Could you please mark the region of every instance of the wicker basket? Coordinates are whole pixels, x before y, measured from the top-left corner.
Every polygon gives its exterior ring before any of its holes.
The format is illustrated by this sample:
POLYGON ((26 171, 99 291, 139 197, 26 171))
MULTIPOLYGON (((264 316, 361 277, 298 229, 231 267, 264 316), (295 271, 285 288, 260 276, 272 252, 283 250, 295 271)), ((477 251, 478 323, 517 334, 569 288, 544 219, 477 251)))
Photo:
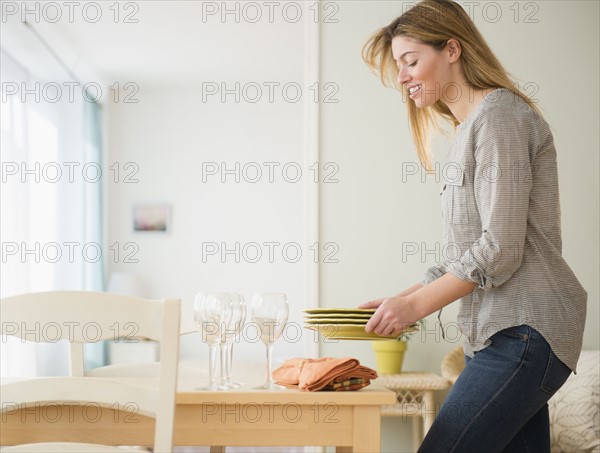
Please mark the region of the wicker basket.
POLYGON ((443 377, 447 379, 454 384, 460 374, 465 367, 465 360, 464 356, 463 347, 459 346, 454 349, 445 356, 442 362, 441 367, 441 373, 443 377))

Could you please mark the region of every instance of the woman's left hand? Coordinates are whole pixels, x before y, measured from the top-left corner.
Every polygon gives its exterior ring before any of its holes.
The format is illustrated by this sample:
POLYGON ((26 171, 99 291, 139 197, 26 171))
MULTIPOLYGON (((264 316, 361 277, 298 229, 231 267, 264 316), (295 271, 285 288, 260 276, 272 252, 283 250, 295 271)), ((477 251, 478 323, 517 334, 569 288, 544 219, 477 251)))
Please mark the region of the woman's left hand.
POLYGON ((386 336, 391 335, 398 335, 403 331, 411 324, 417 322, 420 318, 416 313, 413 307, 413 299, 409 296, 396 296, 385 299, 373 301, 359 306, 362 308, 378 308, 364 328, 367 333, 373 332, 378 335, 386 336))

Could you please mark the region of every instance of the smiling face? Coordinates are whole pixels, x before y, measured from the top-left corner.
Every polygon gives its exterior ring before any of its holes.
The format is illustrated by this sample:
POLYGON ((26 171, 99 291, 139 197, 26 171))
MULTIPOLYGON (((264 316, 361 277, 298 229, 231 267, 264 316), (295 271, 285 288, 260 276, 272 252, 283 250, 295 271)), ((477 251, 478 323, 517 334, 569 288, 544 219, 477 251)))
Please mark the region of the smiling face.
POLYGON ((452 83, 461 83, 456 78, 456 68, 452 66, 458 59, 456 48, 452 49, 453 45, 457 44, 455 40, 451 40, 440 50, 436 50, 431 46, 404 36, 395 36, 392 41, 392 53, 398 67, 398 83, 406 89, 409 96, 415 103, 417 107, 421 108, 430 106, 440 99, 445 100, 444 95, 447 90, 456 90, 452 87, 452 83))

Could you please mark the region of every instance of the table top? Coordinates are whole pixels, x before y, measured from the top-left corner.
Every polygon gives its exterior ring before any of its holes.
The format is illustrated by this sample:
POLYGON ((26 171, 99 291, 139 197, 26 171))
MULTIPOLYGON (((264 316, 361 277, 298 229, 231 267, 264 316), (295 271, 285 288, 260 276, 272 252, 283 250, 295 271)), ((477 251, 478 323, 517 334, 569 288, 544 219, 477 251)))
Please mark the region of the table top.
MULTIPOLYGON (((217 403, 222 404, 282 404, 293 403, 301 405, 322 404, 334 403, 341 406, 366 406, 395 404, 396 394, 383 386, 374 384, 356 391, 327 391, 311 392, 295 389, 271 390, 253 389, 252 386, 257 384, 247 385, 241 388, 224 391, 212 391, 198 390, 197 387, 205 385, 206 381, 188 377, 180 377, 178 381, 176 400, 177 405, 192 405, 217 403)), ((157 383, 157 377, 101 377, 105 379, 146 387, 155 387, 157 383)), ((25 379, 45 379, 43 378, 7 378, 1 377, 0 383, 5 384, 25 379)))
POLYGON ((385 405, 392 404, 397 400, 394 392, 381 386, 371 386, 355 391, 327 391, 311 392, 294 389, 276 390, 259 390, 245 387, 233 390, 212 392, 193 389, 198 383, 185 379, 179 381, 176 399, 177 404, 199 404, 216 401, 226 404, 250 404, 260 402, 277 404, 296 403, 302 405, 334 403, 338 405, 385 405))

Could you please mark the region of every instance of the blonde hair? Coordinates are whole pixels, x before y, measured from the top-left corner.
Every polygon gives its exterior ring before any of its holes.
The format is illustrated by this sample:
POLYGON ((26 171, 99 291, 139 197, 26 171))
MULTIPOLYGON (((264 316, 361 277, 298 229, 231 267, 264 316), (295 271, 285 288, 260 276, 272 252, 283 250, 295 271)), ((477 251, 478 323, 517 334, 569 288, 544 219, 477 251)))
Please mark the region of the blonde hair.
MULTIPOLYGON (((450 0, 423 0, 407 11, 391 23, 374 34, 364 45, 362 51, 362 58, 372 69, 379 72, 380 79, 385 86, 393 86, 402 91, 397 81, 398 70, 392 55, 392 39, 397 36, 412 38, 437 50, 442 50, 450 38, 456 39, 462 47, 461 60, 463 73, 469 86, 475 89, 487 89, 504 88, 523 99, 534 111, 539 112, 532 100, 519 91, 470 18, 460 5, 450 0)), ((426 169, 431 170, 429 135, 431 128, 439 129, 438 118, 449 120, 455 128, 459 122, 446 105, 439 100, 430 107, 418 108, 413 100, 408 98, 408 111, 411 133, 417 149, 417 155, 426 169)), ((408 94, 404 88, 404 95, 408 94)))

